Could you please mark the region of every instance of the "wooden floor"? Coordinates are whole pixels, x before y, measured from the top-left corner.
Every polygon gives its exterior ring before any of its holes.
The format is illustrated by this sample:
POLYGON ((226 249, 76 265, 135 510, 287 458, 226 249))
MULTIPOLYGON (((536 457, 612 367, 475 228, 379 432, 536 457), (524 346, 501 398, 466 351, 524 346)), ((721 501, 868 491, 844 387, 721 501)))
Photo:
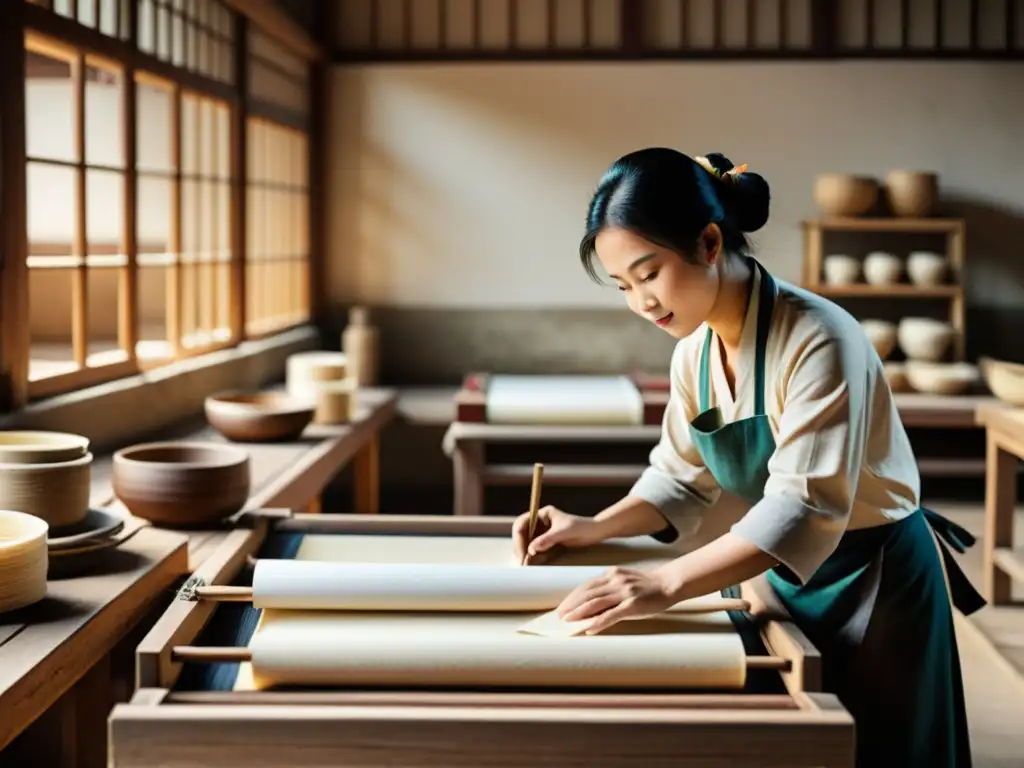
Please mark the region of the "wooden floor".
MULTIPOLYGON (((1024 764, 1024 606, 1012 608, 986 607, 970 618, 957 615, 957 633, 963 667, 975 768, 1021 768, 1024 764)), ((951 504, 925 500, 927 506, 963 526, 980 538, 983 528, 983 513, 981 504, 951 504)), ((960 561, 968 577, 977 585, 981 585, 981 551, 976 544, 960 561)), ((1024 541, 1024 510, 1017 510, 1017 545, 1024 541)))

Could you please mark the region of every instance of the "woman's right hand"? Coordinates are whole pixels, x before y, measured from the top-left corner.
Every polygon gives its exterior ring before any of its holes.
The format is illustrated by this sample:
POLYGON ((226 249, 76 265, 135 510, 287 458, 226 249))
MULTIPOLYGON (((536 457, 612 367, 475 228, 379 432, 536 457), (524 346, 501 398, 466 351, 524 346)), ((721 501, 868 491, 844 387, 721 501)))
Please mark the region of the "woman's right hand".
POLYGON ((553 506, 545 506, 537 511, 533 541, 529 541, 529 511, 516 518, 513 528, 513 535, 516 558, 522 563, 528 554, 530 563, 539 564, 548 559, 553 548, 557 546, 582 548, 598 543, 603 539, 598 523, 592 518, 571 515, 553 506))

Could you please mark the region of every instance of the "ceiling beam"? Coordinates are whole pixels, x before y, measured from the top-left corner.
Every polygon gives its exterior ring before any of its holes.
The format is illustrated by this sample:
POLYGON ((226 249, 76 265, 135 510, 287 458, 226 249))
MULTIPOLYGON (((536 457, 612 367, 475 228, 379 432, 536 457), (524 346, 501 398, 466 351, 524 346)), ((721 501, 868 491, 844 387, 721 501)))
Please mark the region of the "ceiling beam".
MULTIPOLYGON (((250 22, 263 34, 274 39, 288 47, 296 54, 307 59, 317 61, 326 59, 328 52, 297 22, 280 8, 274 0, 224 0, 225 5, 248 18, 250 22)), ((333 3, 337 0, 325 0, 333 3)))

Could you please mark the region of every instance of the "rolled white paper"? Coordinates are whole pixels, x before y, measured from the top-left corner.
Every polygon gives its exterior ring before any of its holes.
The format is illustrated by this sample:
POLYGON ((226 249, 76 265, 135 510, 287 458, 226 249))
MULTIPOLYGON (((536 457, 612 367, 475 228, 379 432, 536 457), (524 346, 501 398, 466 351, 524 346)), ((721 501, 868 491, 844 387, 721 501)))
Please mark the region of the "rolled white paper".
POLYGON ((674 627, 656 619, 648 630, 643 620, 623 623, 623 632, 581 637, 547 637, 518 633, 518 616, 506 614, 372 614, 323 612, 267 611, 249 646, 252 653, 251 676, 240 677, 235 689, 251 686, 257 689, 286 685, 339 686, 525 687, 542 688, 742 688, 746 677, 745 652, 740 636, 733 631, 708 631, 680 618, 674 627))
POLYGON ((586 425, 590 426, 619 425, 635 426, 643 424, 644 414, 643 396, 633 381, 626 376, 553 376, 497 374, 488 378, 485 404, 487 422, 495 424, 546 425, 586 425))
POLYGON ((253 577, 253 605, 257 608, 304 610, 498 612, 546 611, 555 608, 576 587, 605 573, 607 568, 600 566, 533 566, 426 563, 357 563, 264 559, 257 561, 253 577))

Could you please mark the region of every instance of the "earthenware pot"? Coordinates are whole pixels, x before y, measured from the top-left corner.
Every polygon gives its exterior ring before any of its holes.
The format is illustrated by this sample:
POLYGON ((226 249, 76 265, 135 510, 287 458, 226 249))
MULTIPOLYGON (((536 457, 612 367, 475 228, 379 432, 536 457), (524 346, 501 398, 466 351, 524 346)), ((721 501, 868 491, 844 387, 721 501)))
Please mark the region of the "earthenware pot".
POLYGON ((116 452, 113 459, 113 488, 116 496, 134 515, 164 527, 199 527, 220 522, 240 511, 248 499, 250 488, 250 459, 247 451, 236 446, 196 442, 167 442, 136 445, 116 452))

